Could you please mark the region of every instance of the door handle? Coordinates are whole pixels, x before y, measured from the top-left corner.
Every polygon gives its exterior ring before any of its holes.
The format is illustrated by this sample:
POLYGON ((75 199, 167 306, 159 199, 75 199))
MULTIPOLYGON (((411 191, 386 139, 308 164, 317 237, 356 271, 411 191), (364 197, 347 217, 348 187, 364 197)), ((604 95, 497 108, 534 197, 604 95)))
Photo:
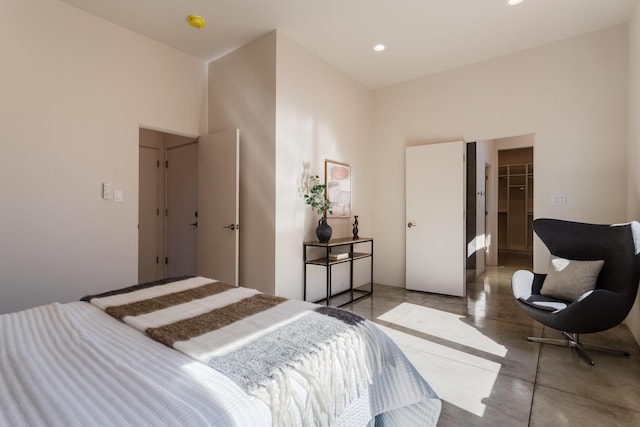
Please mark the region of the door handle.
POLYGON ((226 229, 234 230, 239 229, 239 225, 233 224, 231 224, 227 226, 223 226, 223 228, 228 228, 226 229))
POLYGON ((407 224, 408 228, 416 227, 418 225, 414 222, 410 222, 407 224))
POLYGON ((198 227, 198 222, 197 221, 191 224, 189 225, 196 227, 198 227))

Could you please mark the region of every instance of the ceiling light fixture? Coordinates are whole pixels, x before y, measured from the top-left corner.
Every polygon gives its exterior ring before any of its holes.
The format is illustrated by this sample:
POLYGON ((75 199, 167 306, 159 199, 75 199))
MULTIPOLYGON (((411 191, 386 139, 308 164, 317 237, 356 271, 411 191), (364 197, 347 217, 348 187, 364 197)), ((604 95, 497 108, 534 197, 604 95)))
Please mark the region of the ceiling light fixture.
POLYGON ((382 44, 378 44, 374 46, 373 50, 377 52, 381 52, 385 50, 386 48, 386 46, 382 44))
POLYGON ((508 0, 507 3, 507 4, 512 6, 515 5, 522 3, 523 0, 508 0))
POLYGON ((205 25, 205 21, 203 17, 195 15, 190 15, 186 18, 188 23, 188 24, 193 27, 199 29, 204 27, 205 25))

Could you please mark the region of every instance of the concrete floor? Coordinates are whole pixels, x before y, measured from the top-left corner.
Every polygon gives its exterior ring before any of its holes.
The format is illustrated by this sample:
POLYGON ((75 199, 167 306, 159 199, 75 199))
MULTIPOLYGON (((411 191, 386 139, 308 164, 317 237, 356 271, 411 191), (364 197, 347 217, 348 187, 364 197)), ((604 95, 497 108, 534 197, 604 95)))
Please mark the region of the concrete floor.
POLYGON ((591 352, 596 366, 590 366, 570 348, 527 342, 526 336, 560 337, 559 333, 543 326, 525 315, 513 300, 510 282, 514 267, 489 267, 483 275, 468 281, 466 299, 411 291, 400 288, 375 285, 373 296, 344 307, 373 321, 392 337, 443 400, 443 408, 438 426, 640 426, 640 349, 626 326, 622 325, 606 332, 580 336, 583 342, 624 348, 632 354, 626 358, 591 352))

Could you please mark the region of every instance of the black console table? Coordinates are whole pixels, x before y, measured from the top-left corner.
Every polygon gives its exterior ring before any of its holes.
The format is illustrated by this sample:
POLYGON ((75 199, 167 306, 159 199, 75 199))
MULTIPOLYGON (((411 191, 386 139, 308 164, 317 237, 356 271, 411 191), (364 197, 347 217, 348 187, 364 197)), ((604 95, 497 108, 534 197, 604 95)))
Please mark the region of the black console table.
POLYGON ((303 243, 304 274, 304 282, 303 301, 307 299, 307 266, 312 265, 323 266, 326 270, 326 297, 314 302, 316 303, 325 302, 329 306, 332 298, 347 293, 351 294, 349 300, 339 305, 340 307, 370 296, 373 292, 373 238, 360 238, 356 239, 348 238, 335 238, 326 243, 322 243, 318 241, 309 241, 303 243), (349 289, 335 294, 332 293, 332 287, 331 270, 332 266, 341 263, 350 263, 350 280, 349 289), (363 289, 354 289, 353 285, 354 267, 355 260, 370 258, 370 275, 369 290, 363 289), (313 247, 324 248, 325 252, 322 258, 308 259, 308 249, 313 247), (347 258, 335 259, 332 258, 332 249, 337 249, 341 247, 348 247, 347 258), (370 247, 369 252, 354 252, 354 245, 369 243, 370 247))

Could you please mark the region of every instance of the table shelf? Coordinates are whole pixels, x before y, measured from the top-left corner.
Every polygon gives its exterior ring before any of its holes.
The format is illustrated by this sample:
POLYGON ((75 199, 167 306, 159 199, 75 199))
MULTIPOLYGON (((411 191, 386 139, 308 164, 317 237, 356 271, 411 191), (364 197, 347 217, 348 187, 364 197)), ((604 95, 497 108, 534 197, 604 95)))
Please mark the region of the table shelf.
POLYGON ((360 238, 356 239, 346 238, 337 238, 326 243, 322 243, 318 241, 303 242, 304 275, 304 283, 303 298, 306 302, 307 296, 307 266, 311 265, 320 266, 325 268, 326 286, 326 296, 314 303, 325 302, 327 306, 331 304, 331 299, 350 292, 350 299, 337 306, 340 307, 354 302, 373 294, 373 238, 360 238), (350 277, 349 282, 349 289, 333 294, 331 272, 332 266, 349 262, 350 277), (370 259, 370 276, 369 289, 362 289, 362 285, 355 289, 353 286, 354 262, 363 259, 370 259), (348 248, 348 257, 343 259, 331 259, 330 256, 332 248, 348 248), (326 251, 324 256, 319 258, 308 259, 308 248, 322 248, 326 251), (364 243, 370 243, 370 248, 369 252, 355 252, 353 246, 364 243))
POLYGON ((349 255, 349 257, 342 259, 335 260, 331 259, 327 260, 326 257, 310 260, 306 260, 307 264, 320 265, 322 266, 331 265, 354 261, 359 259, 372 257, 370 253, 354 253, 349 255))

